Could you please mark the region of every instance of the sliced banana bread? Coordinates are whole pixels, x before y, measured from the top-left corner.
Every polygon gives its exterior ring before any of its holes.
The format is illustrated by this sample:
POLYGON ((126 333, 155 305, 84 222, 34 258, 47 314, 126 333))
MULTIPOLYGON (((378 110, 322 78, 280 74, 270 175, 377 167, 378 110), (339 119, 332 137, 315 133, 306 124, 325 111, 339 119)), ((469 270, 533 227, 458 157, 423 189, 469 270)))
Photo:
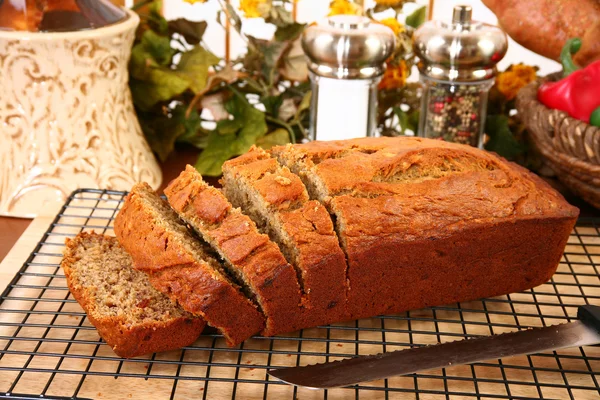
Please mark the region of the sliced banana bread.
POLYGON ((348 298, 350 314, 356 318, 500 295, 525 290, 546 282, 555 271, 579 211, 541 180, 528 171, 493 154, 469 146, 419 138, 368 138, 343 141, 319 142, 274 148, 271 153, 301 177, 313 198, 325 204, 336 222, 336 229, 348 260, 348 274, 351 288, 348 298))
POLYGON ((297 269, 301 287, 306 298, 306 327, 346 319, 345 301, 347 289, 346 262, 327 210, 317 201, 310 201, 306 189, 300 179, 286 168, 281 166, 263 150, 253 147, 248 153, 225 163, 223 167, 223 189, 226 196, 233 205, 242 209, 265 232, 278 244, 289 263, 297 269))
POLYGON ((152 287, 146 274, 133 268, 131 258, 118 243, 116 238, 92 233, 81 233, 73 239, 66 239, 66 247, 61 265, 64 271, 69 289, 87 314, 90 321, 97 329, 100 335, 117 355, 128 358, 150 353, 176 349, 193 343, 203 330, 205 322, 180 308, 166 296, 152 287))
POLYGON ((256 300, 267 319, 263 335, 270 336, 278 333, 294 331, 301 327, 300 309, 302 298, 295 270, 286 260, 277 246, 264 234, 259 233, 253 221, 238 209, 233 207, 219 190, 205 183, 200 174, 190 165, 164 190, 171 206, 221 257, 228 272, 236 277, 244 284, 245 292, 256 300))
POLYGON ((187 311, 203 317, 207 323, 221 331, 230 346, 234 346, 262 330, 264 326, 264 317, 255 304, 244 295, 237 284, 233 282, 216 259, 208 252, 206 247, 189 231, 171 208, 146 183, 139 183, 132 188, 115 220, 114 229, 120 243, 131 255, 136 269, 149 273, 150 281, 155 288, 173 298, 187 311))

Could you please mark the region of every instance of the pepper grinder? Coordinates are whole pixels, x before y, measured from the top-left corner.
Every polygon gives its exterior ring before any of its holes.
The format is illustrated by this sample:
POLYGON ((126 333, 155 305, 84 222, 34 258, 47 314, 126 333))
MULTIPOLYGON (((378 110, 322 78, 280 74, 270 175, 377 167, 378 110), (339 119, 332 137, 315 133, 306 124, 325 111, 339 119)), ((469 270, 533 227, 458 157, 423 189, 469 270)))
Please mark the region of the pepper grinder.
POLYGON ((482 149, 488 96, 496 74, 496 65, 506 54, 508 44, 506 35, 499 27, 471 20, 472 10, 470 6, 459 5, 454 7, 452 22, 430 21, 425 23, 417 29, 414 35, 414 50, 419 59, 420 79, 424 86, 418 135, 422 137, 432 138, 472 145, 482 149))
POLYGON ((310 140, 334 140, 374 136, 376 132, 377 85, 385 69, 385 60, 393 53, 396 38, 390 29, 365 17, 349 15, 338 15, 324 19, 309 26, 303 33, 302 46, 307 57, 312 91, 309 136, 310 140))

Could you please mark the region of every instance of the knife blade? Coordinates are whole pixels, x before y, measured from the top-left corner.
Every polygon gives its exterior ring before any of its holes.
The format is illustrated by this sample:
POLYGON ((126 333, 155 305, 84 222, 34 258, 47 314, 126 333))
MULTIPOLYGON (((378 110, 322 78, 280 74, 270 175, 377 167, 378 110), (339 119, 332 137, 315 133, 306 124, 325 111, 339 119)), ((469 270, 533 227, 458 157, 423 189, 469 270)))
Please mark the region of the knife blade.
POLYGON ((349 386, 368 381, 415 373, 421 371, 502 358, 517 355, 531 354, 571 347, 578 347, 600 343, 600 307, 587 305, 578 307, 578 321, 538 328, 534 328, 484 337, 463 340, 366 356, 362 356, 336 361, 299 367, 277 369, 268 371, 269 375, 290 384, 315 389, 328 389, 349 386))

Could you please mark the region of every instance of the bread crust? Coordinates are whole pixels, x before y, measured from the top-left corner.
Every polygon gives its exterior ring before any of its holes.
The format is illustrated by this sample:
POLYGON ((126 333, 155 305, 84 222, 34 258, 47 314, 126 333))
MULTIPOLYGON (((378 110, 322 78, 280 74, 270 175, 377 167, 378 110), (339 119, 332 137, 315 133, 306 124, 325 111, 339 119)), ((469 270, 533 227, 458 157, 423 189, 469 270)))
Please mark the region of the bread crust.
POLYGON ((233 207, 219 190, 206 184, 196 170, 188 165, 186 169, 165 188, 165 193, 171 206, 225 258, 230 262, 232 267, 239 271, 256 296, 267 319, 263 335, 268 336, 297 330, 302 326, 298 308, 303 303, 295 270, 287 262, 275 243, 271 242, 267 235, 259 233, 251 219, 233 207))
POLYGON ((235 180, 244 180, 268 205, 271 211, 277 214, 282 229, 290 239, 295 249, 295 262, 301 271, 302 282, 305 299, 302 315, 302 327, 308 327, 340 321, 347 319, 346 308, 347 281, 346 276, 346 262, 328 213, 321 203, 309 199, 308 194, 301 180, 286 168, 282 168, 269 154, 254 146, 248 153, 225 163, 223 167, 225 192, 227 196, 228 187, 235 185, 235 180))
MULTIPOLYGON (((396 313, 408 310, 519 292, 545 283, 555 272, 575 220, 568 217, 534 218, 516 220, 506 219, 493 222, 487 221, 483 222, 457 223, 446 228, 432 228, 428 236, 381 232, 379 236, 371 240, 363 235, 352 236, 344 235, 351 286, 348 298, 348 307, 351 318, 356 319, 382 314, 396 313)), ((356 229, 360 215, 349 216, 351 210, 356 211, 356 199, 334 199, 337 214, 347 217, 346 224, 356 229)))
POLYGON ((299 175, 310 189, 311 197, 321 200, 336 219, 336 229, 348 261, 348 277, 350 284, 348 307, 350 317, 354 319, 517 292, 534 287, 547 281, 555 271, 578 214, 577 210, 536 175, 495 155, 471 147, 418 138, 368 138, 343 141, 319 142, 273 148, 272 154, 299 175))
POLYGON ((99 316, 93 291, 89 288, 84 288, 72 277, 71 266, 79 260, 74 253, 76 248, 83 242, 94 236, 102 236, 104 240, 117 242, 116 238, 83 232, 73 239, 66 238, 66 247, 61 265, 64 271, 68 287, 72 295, 85 311, 90 321, 96 328, 99 334, 119 357, 130 358, 151 353, 177 349, 191 344, 198 338, 205 326, 205 322, 200 318, 189 316, 174 317, 167 321, 150 321, 135 325, 128 324, 123 316, 99 316))
POLYGON ((218 329, 224 335, 229 346, 233 347, 262 330, 264 326, 264 317, 253 303, 242 294, 240 290, 215 272, 215 268, 206 260, 199 259, 176 241, 173 233, 158 224, 153 213, 148 210, 141 199, 140 190, 152 190, 146 185, 137 184, 132 188, 115 220, 114 229, 119 242, 132 256, 135 268, 149 274, 150 281, 155 288, 178 302, 186 311, 204 318, 208 324, 218 329))

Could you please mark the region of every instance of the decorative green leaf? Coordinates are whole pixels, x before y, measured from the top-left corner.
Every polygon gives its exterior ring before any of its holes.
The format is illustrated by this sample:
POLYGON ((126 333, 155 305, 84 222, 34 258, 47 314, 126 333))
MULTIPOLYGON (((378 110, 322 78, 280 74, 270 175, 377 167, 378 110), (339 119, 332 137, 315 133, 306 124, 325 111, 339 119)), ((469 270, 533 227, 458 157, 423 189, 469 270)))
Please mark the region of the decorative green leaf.
POLYGON ((202 135, 200 131, 200 118, 196 110, 192 110, 186 118, 186 109, 184 104, 178 105, 168 114, 153 112, 138 112, 141 127, 151 148, 157 155, 161 161, 164 161, 173 150, 175 142, 185 142, 201 148, 205 146, 206 139, 206 135, 202 135))
POLYGON ((406 18, 405 24, 414 28, 418 27, 425 22, 426 18, 426 6, 422 6, 416 10, 406 18))
POLYGON ((280 108, 283 102, 283 98, 280 94, 279 96, 267 96, 260 98, 261 102, 265 107, 265 111, 272 116, 277 117, 280 108))
POLYGON ((146 30, 143 35, 141 40, 141 44, 144 50, 151 55, 154 61, 163 66, 170 65, 172 60, 172 56, 177 52, 171 48, 169 37, 159 35, 151 30, 146 30))
POLYGON ((312 93, 311 91, 308 91, 303 97, 298 107, 297 114, 300 114, 301 112, 310 108, 312 93))
POLYGON ((394 3, 386 2, 384 3, 386 4, 381 4, 377 3, 372 10, 368 10, 368 11, 372 11, 372 13, 379 13, 387 10, 391 8, 392 9, 397 12, 402 12, 403 5, 409 1, 403 0, 399 0, 394 3))
POLYGON ((147 14, 145 15, 147 22, 151 29, 162 35, 166 35, 168 32, 168 24, 167 20, 163 17, 162 12, 162 1, 158 0, 154 0, 149 3, 147 8, 148 10, 147 14))
POLYGON ((141 43, 137 43, 132 49, 131 57, 129 67, 130 77, 142 80, 146 78, 149 74, 150 67, 157 67, 158 65, 150 53, 146 51, 141 43))
POLYGON ((508 117, 504 115, 488 115, 486 120, 485 131, 490 138, 485 147, 489 151, 493 151, 509 160, 513 160, 518 156, 523 153, 525 149, 523 147, 515 138, 510 130, 508 117))
POLYGON ((290 25, 294 24, 294 20, 290 12, 283 7, 284 6, 276 5, 269 8, 268 14, 265 19, 265 22, 270 23, 280 28, 290 25))
POLYGON ((230 120, 226 119, 217 122, 217 126, 216 129, 218 133, 224 135, 233 134, 237 132, 238 130, 242 128, 243 124, 239 119, 234 119, 230 120))
POLYGON ((405 134, 405 130, 407 129, 408 125, 408 114, 405 112, 399 107, 393 107, 393 111, 398 118, 399 119, 400 131, 403 134, 405 134))
POLYGON ((188 79, 190 83, 189 87, 196 93, 201 92, 206 86, 208 75, 208 71, 209 67, 218 63, 220 59, 207 50, 200 46, 194 46, 192 49, 182 54, 181 58, 177 66, 177 70, 184 78, 188 79))
POLYGON ((233 115, 233 120, 219 121, 221 127, 213 131, 209 134, 207 146, 197 160, 196 167, 201 174, 209 176, 216 176, 221 174, 221 166, 225 161, 234 156, 242 154, 249 150, 252 145, 267 132, 267 125, 265 119, 265 114, 255 108, 239 95, 235 94, 226 104, 226 109, 233 115), (229 129, 237 125, 239 127, 236 132, 228 133, 223 134, 222 130, 224 121, 229 121, 224 125, 229 129))
POLYGON ((195 167, 202 175, 209 176, 219 176, 222 172, 222 164, 229 159, 236 155, 235 147, 236 141, 236 134, 222 135, 215 130, 209 134, 206 148, 202 152, 196 162, 195 167))
POLYGON ((160 15, 162 11, 162 1, 160 0, 154 0, 148 5, 148 9, 152 15, 153 14, 160 15))
POLYGON ((134 46, 132 50, 130 64, 130 73, 132 77, 142 80, 149 79, 151 69, 162 65, 165 66, 170 64, 175 51, 170 48, 170 43, 169 38, 158 35, 151 30, 147 30, 143 33, 141 41, 134 46))
POLYGON ((279 65, 278 71, 282 78, 293 81, 308 81, 309 76, 308 65, 306 61, 306 57, 302 48, 301 39, 297 38, 287 47, 278 65, 279 65))
POLYGON ((191 21, 181 18, 168 21, 168 25, 170 33, 177 33, 183 36, 187 43, 193 45, 199 44, 206 30, 207 26, 207 21, 198 21, 200 22, 191 21))
POLYGON ((141 127, 151 148, 156 154, 161 162, 165 161, 174 148, 175 141, 184 133, 185 129, 182 124, 177 124, 174 120, 166 115, 161 114, 138 112, 138 115, 141 127))
POLYGON ((285 51, 286 44, 281 42, 272 42, 264 45, 261 49, 262 53, 264 57, 262 65, 262 72, 267 79, 270 87, 273 82, 275 72, 280 59, 285 51))
POLYGON ((290 142, 290 138, 289 133, 286 129, 281 128, 277 128, 272 132, 260 138, 256 141, 256 145, 257 145, 266 150, 279 145, 284 145, 290 142))
POLYGON ((597 108, 593 110, 590 116, 590 125, 598 127, 600 127, 600 107, 597 107, 597 108))
POLYGON ((277 67, 288 46, 287 42, 268 41, 248 36, 248 40, 249 46, 247 54, 244 57, 244 66, 247 70, 260 72, 262 74, 262 78, 270 88, 272 86, 276 77, 277 67))
POLYGON ((201 130, 202 134, 198 133, 192 136, 184 135, 180 136, 177 140, 177 143, 186 143, 195 147, 198 149, 205 149, 208 143, 209 132, 207 131, 201 130))
POLYGON ((300 36, 305 28, 305 24, 293 22, 293 23, 282 26, 277 28, 274 35, 274 39, 281 42, 294 40, 300 36))
POLYGON ((177 142, 184 142, 189 143, 197 147, 202 148, 206 145, 206 135, 201 135, 201 120, 197 110, 193 109, 190 110, 188 116, 188 109, 182 104, 178 104, 171 112, 172 116, 171 117, 174 123, 183 126, 184 130, 183 134, 177 138, 177 142))
POLYGON ((418 109, 414 109, 408 113, 408 122, 407 129, 409 129, 413 131, 415 135, 418 133, 419 126, 420 120, 420 110, 418 109))
POLYGON ((164 101, 170 100, 174 97, 182 93, 190 87, 190 80, 180 76, 174 71, 159 67, 149 69, 147 78, 143 81, 138 80, 134 78, 130 79, 130 87, 135 105, 145 112, 157 103, 164 101))
POLYGON ((239 114, 234 114, 234 119, 239 119, 243 121, 243 126, 239 132, 238 135, 239 148, 237 150, 237 154, 242 154, 250 149, 255 143, 258 138, 266 134, 267 130, 267 126, 264 113, 247 103, 245 99, 241 99, 237 96, 235 96, 229 101, 238 103, 239 114))
POLYGON ((393 107, 392 109, 394 113, 399 119, 400 131, 401 134, 405 135, 408 129, 416 134, 418 130, 419 116, 419 110, 411 110, 408 112, 403 111, 400 107, 393 107))

